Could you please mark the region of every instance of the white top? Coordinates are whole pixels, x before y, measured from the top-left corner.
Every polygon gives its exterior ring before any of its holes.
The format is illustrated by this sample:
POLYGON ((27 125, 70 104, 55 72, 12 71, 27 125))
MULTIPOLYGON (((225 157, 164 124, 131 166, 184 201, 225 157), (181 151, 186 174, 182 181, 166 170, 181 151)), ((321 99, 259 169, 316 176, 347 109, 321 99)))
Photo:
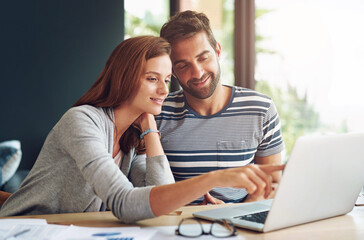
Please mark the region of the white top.
POLYGON ((115 163, 119 168, 121 166, 121 162, 123 155, 121 150, 119 150, 119 151, 115 157, 114 158, 115 163))

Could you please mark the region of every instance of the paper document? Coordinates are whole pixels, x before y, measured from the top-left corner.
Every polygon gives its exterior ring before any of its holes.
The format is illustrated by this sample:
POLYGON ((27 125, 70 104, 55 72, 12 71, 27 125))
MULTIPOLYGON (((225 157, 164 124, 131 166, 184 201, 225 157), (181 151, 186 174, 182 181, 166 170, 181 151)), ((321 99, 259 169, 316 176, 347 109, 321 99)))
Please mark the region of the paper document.
POLYGON ((15 226, 20 224, 20 225, 24 224, 39 225, 46 225, 47 223, 45 219, 0 219, 0 240, 5 239, 4 237, 5 237, 10 230, 11 229, 15 226))
MULTIPOLYGON (((0 219, 0 240, 79 240, 162 240, 166 239, 179 240, 186 240, 186 237, 175 235, 176 226, 149 227, 145 228, 135 227, 109 227, 105 228, 97 227, 90 227, 68 226, 51 224, 47 224, 46 220, 42 219, 0 219)), ((195 239, 203 240, 212 239, 212 235, 203 235, 195 239)), ((242 240, 246 238, 239 236, 235 236, 233 237, 228 237, 225 239, 234 240, 242 240)), ((204 231, 209 231, 210 224, 203 224, 204 231)), ((200 227, 197 223, 195 227, 200 227)))
POLYGON ((17 219, 14 218, 10 219, 0 219, 0 234, 2 230, 3 231, 6 231, 10 229, 12 227, 18 224, 22 224, 41 225, 46 225, 47 223, 48 222, 44 219, 17 219))
POLYGON ((149 240, 156 232, 156 230, 148 229, 142 229, 139 227, 111 227, 107 228, 89 227, 85 227, 72 226, 53 239, 62 240, 114 240, 112 239, 121 240, 149 240))
POLYGON ((46 219, 0 219, 0 240, 115 240, 149 240, 158 231, 151 229, 142 229, 139 227, 110 227, 106 228, 92 227, 67 226, 63 225, 47 224, 46 219))
POLYGON ((66 230, 69 226, 56 225, 48 224, 45 225, 41 224, 37 225, 23 224, 17 224, 9 229, 0 239, 3 240, 17 239, 17 240, 21 239, 32 240, 49 240, 57 236, 62 232, 66 230))

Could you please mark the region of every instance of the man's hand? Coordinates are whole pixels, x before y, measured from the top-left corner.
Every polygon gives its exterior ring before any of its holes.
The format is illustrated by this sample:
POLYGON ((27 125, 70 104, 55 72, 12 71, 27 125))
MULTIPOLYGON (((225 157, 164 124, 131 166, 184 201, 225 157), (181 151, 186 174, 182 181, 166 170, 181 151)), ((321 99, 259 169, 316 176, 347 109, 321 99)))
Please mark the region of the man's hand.
POLYGON ((207 192, 204 196, 204 199, 202 203, 200 204, 203 205, 211 204, 216 205, 221 204, 225 204, 225 202, 216 198, 212 196, 208 193, 207 192))
POLYGON ((265 199, 264 195, 255 193, 253 194, 248 195, 248 196, 244 202, 252 202, 259 201, 267 199, 271 199, 275 196, 278 185, 278 183, 272 183, 271 188, 272 186, 272 189, 268 197, 266 198, 265 199))

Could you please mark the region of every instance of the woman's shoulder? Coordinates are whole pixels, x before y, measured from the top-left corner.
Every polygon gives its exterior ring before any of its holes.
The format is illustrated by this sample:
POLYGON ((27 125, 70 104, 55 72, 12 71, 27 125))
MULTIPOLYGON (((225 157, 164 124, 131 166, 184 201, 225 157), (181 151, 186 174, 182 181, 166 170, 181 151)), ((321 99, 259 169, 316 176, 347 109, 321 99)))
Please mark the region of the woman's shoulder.
POLYGON ((95 114, 99 115, 106 114, 104 113, 108 110, 105 108, 92 106, 90 105, 79 105, 81 106, 72 107, 66 112, 77 113, 95 114))
POLYGON ((72 107, 65 113, 63 117, 76 118, 94 119, 98 119, 102 120, 109 119, 113 117, 112 112, 110 109, 106 108, 96 107, 89 105, 82 105, 80 106, 72 107))
POLYGON ((89 125, 96 125, 103 128, 105 127, 111 127, 113 123, 112 122, 113 117, 112 110, 107 108, 96 107, 89 105, 82 105, 80 106, 72 107, 65 113, 57 124, 62 126, 66 125, 69 127, 82 127, 80 128, 86 127, 89 125))

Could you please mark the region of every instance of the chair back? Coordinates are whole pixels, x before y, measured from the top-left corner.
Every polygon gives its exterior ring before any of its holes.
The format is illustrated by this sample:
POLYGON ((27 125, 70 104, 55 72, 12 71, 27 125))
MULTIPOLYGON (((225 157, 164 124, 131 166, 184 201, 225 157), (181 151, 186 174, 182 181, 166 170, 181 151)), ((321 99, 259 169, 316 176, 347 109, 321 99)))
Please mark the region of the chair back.
POLYGON ((0 191, 0 205, 3 205, 7 199, 11 196, 11 193, 6 192, 2 191, 0 191))

